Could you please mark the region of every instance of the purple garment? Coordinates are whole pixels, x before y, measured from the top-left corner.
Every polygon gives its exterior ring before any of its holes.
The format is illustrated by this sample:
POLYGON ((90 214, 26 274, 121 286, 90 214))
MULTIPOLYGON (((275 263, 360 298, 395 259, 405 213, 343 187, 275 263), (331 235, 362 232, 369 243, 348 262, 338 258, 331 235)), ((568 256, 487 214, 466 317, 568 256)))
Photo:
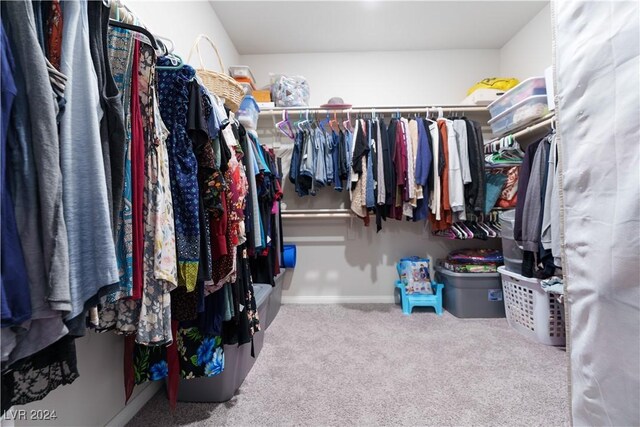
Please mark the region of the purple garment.
POLYGON ((13 202, 8 186, 6 164, 6 154, 7 134, 13 102, 18 90, 13 79, 14 62, 3 26, 0 23, 0 37, 1 73, 0 77, 1 97, 1 110, 0 169, 1 215, 1 263, 0 284, 2 289, 1 294, 1 324, 2 328, 19 324, 31 318, 31 304, 28 279, 20 240, 18 235, 13 202))

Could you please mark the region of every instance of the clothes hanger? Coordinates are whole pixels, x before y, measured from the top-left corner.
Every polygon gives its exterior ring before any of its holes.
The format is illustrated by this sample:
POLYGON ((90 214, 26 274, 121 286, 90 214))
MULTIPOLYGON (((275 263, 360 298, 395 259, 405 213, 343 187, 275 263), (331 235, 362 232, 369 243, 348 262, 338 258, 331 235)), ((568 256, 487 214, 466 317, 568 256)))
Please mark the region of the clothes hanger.
POLYGON ((183 68, 185 64, 181 57, 176 54, 171 53, 167 55, 164 56, 167 58, 171 61, 172 65, 162 66, 156 66, 157 71, 158 70, 179 70, 183 68))
POLYGON ((282 112, 282 120, 275 124, 276 129, 278 130, 287 137, 291 139, 295 139, 295 134, 291 126, 289 119, 288 113, 285 109, 282 112))
MULTIPOLYGON (((330 120, 329 112, 327 110, 326 117, 327 118, 323 119, 319 124, 318 122, 318 127, 324 131, 326 126, 329 124, 330 120)), ((317 121, 317 118, 316 119, 317 121)))
POLYGON ((353 128, 351 123, 351 119, 350 112, 352 110, 347 110, 346 114, 347 118, 343 123, 343 128, 344 126, 345 130, 352 131, 353 128))
POLYGON ((336 118, 336 114, 338 114, 334 111, 333 115, 333 119, 330 120, 328 126, 329 124, 329 129, 334 132, 337 132, 335 128, 334 129, 334 125, 339 129, 338 124, 336 118))
POLYGON ((109 19, 109 24, 113 27, 121 28, 140 33, 146 36, 149 40, 152 47, 157 51, 159 50, 158 44, 154 35, 147 29, 143 27, 136 25, 126 23, 112 19, 109 19))

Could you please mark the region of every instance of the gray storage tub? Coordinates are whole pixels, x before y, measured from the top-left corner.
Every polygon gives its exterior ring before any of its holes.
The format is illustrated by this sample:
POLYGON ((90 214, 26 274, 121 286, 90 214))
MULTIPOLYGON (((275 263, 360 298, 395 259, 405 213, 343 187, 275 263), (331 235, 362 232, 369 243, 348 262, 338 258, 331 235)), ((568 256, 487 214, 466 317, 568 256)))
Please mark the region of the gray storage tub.
MULTIPOLYGON (((279 275, 275 277, 275 287, 273 287, 269 297, 269 302, 265 329, 269 327, 277 315, 280 309, 281 305, 283 289, 284 281, 285 269, 281 269, 281 271, 279 275)), ((260 322, 263 322, 262 318, 260 322)), ((264 325, 265 323, 261 323, 264 325)))
POLYGON ((523 251, 517 244, 514 239, 515 208, 512 210, 505 211, 500 214, 502 243, 502 249, 505 267, 510 271, 521 274, 522 270, 523 251))
POLYGON ((258 309, 258 314, 261 324, 261 330, 254 335, 253 343, 255 358, 251 354, 252 343, 248 343, 240 346, 234 345, 224 345, 224 371, 220 374, 211 378, 181 379, 178 392, 178 400, 188 402, 224 402, 230 400, 239 388, 250 371, 263 346, 265 326, 262 319, 267 319, 268 313, 269 298, 271 291, 271 285, 254 285, 255 298, 258 309))
POLYGON ((444 285, 444 308, 455 316, 461 318, 492 318, 505 317, 505 309, 503 300, 502 285, 499 273, 458 273, 447 270, 440 266, 436 266, 436 280, 444 285))

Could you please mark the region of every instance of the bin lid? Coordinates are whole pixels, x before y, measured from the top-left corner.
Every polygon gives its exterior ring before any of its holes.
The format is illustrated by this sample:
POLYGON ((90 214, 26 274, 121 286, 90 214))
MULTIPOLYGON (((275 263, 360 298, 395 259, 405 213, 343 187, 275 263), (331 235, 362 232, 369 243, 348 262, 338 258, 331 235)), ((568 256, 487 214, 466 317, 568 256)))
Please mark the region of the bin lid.
POLYGON ((255 99, 252 95, 246 95, 243 99, 241 103, 240 108, 242 110, 246 110, 250 108, 254 109, 255 111, 260 112, 260 109, 255 99))
POLYGON ((272 286, 269 284, 254 284, 254 293, 256 302, 256 306, 259 307, 263 305, 267 300, 269 296, 272 291, 272 286))

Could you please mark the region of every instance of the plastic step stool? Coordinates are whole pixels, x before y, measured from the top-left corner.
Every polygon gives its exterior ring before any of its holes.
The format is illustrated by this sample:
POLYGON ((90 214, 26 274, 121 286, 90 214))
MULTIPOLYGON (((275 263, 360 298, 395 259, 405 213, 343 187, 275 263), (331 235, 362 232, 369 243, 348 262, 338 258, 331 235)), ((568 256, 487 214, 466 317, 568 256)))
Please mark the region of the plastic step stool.
POLYGON ((414 307, 421 306, 429 306, 434 307, 437 315, 441 316, 443 312, 443 306, 442 291, 444 287, 444 284, 432 282, 431 286, 434 292, 434 295, 422 294, 407 294, 405 286, 399 279, 395 283, 396 288, 399 288, 400 292, 402 309, 404 315, 410 315, 414 307))

